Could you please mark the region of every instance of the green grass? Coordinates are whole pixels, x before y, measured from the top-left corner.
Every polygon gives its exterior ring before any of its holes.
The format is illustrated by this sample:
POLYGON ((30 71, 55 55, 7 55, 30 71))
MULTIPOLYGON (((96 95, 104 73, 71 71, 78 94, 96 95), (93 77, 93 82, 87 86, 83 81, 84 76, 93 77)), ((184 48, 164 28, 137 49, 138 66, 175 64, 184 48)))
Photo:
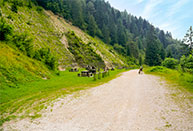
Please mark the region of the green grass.
MULTIPOLYGON (((81 90, 87 89, 104 83, 116 77, 122 70, 118 70, 111 72, 109 76, 99 80, 95 81, 91 78, 85 78, 77 77, 77 73, 61 72, 59 76, 56 75, 55 72, 51 71, 46 67, 44 63, 30 58, 26 56, 20 51, 16 48, 11 45, 9 40, 8 42, 0 42, 0 125, 6 121, 14 119, 19 117, 20 118, 28 117, 35 118, 40 117, 39 111, 43 109, 47 108, 47 104, 51 101, 62 95, 66 95, 81 90), (43 80, 44 77, 48 78, 48 80, 43 80)), ((0 0, 0 4, 2 15, 6 22, 8 24, 12 25, 14 29, 15 34, 25 33, 29 34, 29 37, 33 39, 33 45, 35 49, 44 48, 49 47, 54 56, 56 56, 59 60, 60 65, 63 67, 69 67, 71 64, 76 62, 75 60, 76 56, 72 55, 65 45, 67 43, 67 39, 64 34, 71 30, 74 31, 77 36, 81 38, 84 43, 87 44, 90 42, 93 44, 88 45, 93 51, 93 53, 97 54, 106 62, 108 66, 124 66, 125 59, 114 51, 111 46, 107 45, 97 38, 93 38, 86 33, 66 22, 65 20, 58 17, 47 11, 38 12, 35 5, 30 9, 25 5, 18 8, 18 13, 13 12, 10 8, 11 4, 10 1, 5 2, 5 5, 1 5, 3 0, 0 0)), ((87 65, 91 64, 91 59, 89 59, 87 65)), ((86 57, 90 57, 89 52, 86 57)), ((22 1, 27 2, 24 0, 20 0, 22 1)))
POLYGON ((53 100, 61 96, 63 96, 75 92, 97 86, 109 81, 118 76, 118 74, 126 70, 116 70, 110 72, 110 76, 94 81, 94 78, 90 77, 91 78, 85 77, 77 77, 77 73, 67 72, 69 71, 60 72, 60 76, 54 75, 51 79, 45 80, 41 80, 33 82, 27 82, 23 84, 18 85, 18 88, 11 88, 7 87, 5 88, 1 88, 0 93, 0 102, 1 120, 1 124, 13 118, 15 118, 22 117, 20 118, 27 117, 35 118, 41 115, 38 112, 45 108, 48 103, 53 100), (29 115, 32 114, 34 115, 29 115))
POLYGON ((180 71, 169 69, 161 66, 157 66, 155 67, 148 67, 144 69, 145 73, 150 74, 152 74, 162 76, 169 82, 174 83, 178 85, 180 85, 180 87, 184 87, 180 89, 185 89, 190 92, 193 93, 193 74, 178 72, 180 71))
POLYGON ((0 42, 0 89, 5 87, 6 86, 12 87, 13 88, 17 88, 17 84, 22 83, 28 81, 35 81, 45 76, 49 77, 50 72, 44 64, 36 60, 30 58, 24 55, 19 51, 15 50, 7 45, 5 42, 0 42))

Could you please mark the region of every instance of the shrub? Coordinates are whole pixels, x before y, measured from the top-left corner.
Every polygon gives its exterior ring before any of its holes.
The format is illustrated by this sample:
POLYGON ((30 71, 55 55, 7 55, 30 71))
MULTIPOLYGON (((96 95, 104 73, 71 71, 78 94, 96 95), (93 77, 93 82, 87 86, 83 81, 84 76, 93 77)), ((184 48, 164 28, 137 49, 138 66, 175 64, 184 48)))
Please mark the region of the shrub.
POLYGON ((12 4, 11 6, 11 10, 16 13, 18 12, 18 8, 16 4, 12 4))
POLYGON ((11 25, 6 24, 5 20, 2 18, 0 21, 0 41, 5 41, 9 39, 9 36, 11 36, 13 32, 13 29, 11 25))
POLYGON ((168 68, 175 69, 176 68, 178 64, 178 60, 177 60, 173 58, 166 58, 162 63, 162 65, 168 68))
POLYGON ((0 8, 0 16, 2 16, 2 12, 0 8))
POLYGON ((114 44, 113 48, 114 46, 114 48, 118 53, 123 55, 124 53, 125 55, 125 51, 126 52, 124 47, 118 44, 114 44))
POLYGON ((30 57, 33 57, 34 53, 33 54, 34 50, 33 52, 33 46, 32 42, 33 40, 32 38, 28 38, 30 37, 25 33, 21 33, 23 34, 17 34, 13 36, 13 45, 14 45, 26 55, 30 57))
POLYGON ((136 65, 136 59, 134 57, 130 57, 130 56, 125 59, 127 59, 127 63, 129 66, 134 65, 136 65))
POLYGON ((23 1, 18 0, 14 0, 12 1, 11 10, 16 13, 18 12, 18 6, 23 6, 23 4, 24 6, 23 1))
POLYGON ((22 0, 12 0, 12 3, 17 6, 24 6, 24 4, 22 0))
POLYGON ((186 72, 193 73, 193 55, 190 54, 188 57, 182 56, 180 60, 180 64, 183 71, 186 72))
POLYGON ((32 9, 30 8, 32 8, 32 4, 31 0, 28 2, 28 8, 32 9))
POLYGON ((162 72, 166 69, 164 67, 160 66, 157 66, 150 68, 151 69, 147 72, 162 72))
POLYGON ((43 12, 43 8, 39 6, 37 6, 36 11, 40 13, 43 12))
POLYGON ((35 51, 35 53, 34 58, 45 63, 50 69, 55 70, 57 68, 58 64, 56 57, 52 54, 51 53, 50 49, 48 48, 42 48, 40 49, 35 51))

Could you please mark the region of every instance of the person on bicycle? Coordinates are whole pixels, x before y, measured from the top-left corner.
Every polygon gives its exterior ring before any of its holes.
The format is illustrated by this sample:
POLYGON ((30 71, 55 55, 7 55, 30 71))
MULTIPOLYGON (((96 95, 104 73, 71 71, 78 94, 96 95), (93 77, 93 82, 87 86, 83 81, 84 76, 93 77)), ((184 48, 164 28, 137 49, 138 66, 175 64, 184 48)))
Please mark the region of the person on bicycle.
POLYGON ((143 72, 143 67, 141 66, 138 73, 141 74, 142 70, 143 72))

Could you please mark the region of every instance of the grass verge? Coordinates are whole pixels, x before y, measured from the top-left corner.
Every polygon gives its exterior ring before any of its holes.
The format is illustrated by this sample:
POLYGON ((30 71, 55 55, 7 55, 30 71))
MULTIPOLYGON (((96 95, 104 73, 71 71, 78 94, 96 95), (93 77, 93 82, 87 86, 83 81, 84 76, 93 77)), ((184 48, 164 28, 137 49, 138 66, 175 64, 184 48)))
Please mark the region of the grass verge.
POLYGON ((45 109, 47 104, 53 100, 63 95, 71 94, 71 93, 97 86, 105 83, 119 76, 119 74, 125 71, 126 70, 116 70, 110 72, 110 76, 100 79, 99 78, 96 82, 91 76, 91 78, 85 77, 77 77, 77 73, 74 73, 66 71, 62 72, 61 71, 59 75, 54 75, 52 79, 35 81, 36 82, 27 82, 18 86, 18 88, 12 88, 8 87, 2 88, 0 90, 0 124, 1 126, 4 122, 17 118, 23 118, 27 117, 36 118, 42 115, 39 114, 40 110, 45 109))
POLYGON ((176 70, 169 69, 161 66, 157 66, 153 67, 148 67, 144 69, 144 71, 146 74, 150 74, 157 75, 164 77, 168 82, 174 83, 179 85, 188 91, 192 93, 193 93, 193 75, 188 73, 183 73, 176 70))

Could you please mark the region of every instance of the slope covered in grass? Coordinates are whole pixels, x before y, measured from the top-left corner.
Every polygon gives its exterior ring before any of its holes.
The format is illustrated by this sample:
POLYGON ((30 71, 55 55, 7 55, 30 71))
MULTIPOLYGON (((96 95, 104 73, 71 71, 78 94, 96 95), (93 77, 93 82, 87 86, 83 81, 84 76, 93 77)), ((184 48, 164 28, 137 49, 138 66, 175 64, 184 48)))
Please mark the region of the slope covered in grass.
POLYGON ((12 88, 17 88, 17 84, 34 81, 44 77, 49 77, 50 73, 50 72, 45 65, 38 61, 30 58, 24 55, 20 52, 16 50, 13 49, 6 44, 2 42, 0 42, 0 88, 2 89, 8 86, 12 88))
MULTIPOLYGON (((104 43, 95 38, 90 37, 88 34, 83 32, 83 31, 67 22, 62 18, 53 14, 52 12, 48 11, 46 11, 41 7, 33 5, 31 9, 28 6, 28 2, 22 0, 20 1, 24 4, 22 6, 18 6, 18 11, 17 13, 12 11, 11 9, 12 3, 10 2, 5 2, 1 7, 2 16, 4 17, 7 23, 12 25, 14 27, 15 31, 19 33, 24 32, 28 33, 33 40, 34 47, 38 49, 41 48, 49 47, 50 48, 52 53, 59 58, 59 61, 60 65, 65 65, 63 66, 69 65, 76 62, 74 58, 75 58, 68 49, 68 42, 65 35, 68 31, 74 31, 76 35, 82 39, 86 44, 90 42, 94 42, 98 45, 93 47, 94 48, 98 48, 98 46, 100 46, 104 45, 104 43)), ((105 49, 99 49, 95 50, 97 54, 101 55, 102 59, 107 63, 112 64, 116 63, 116 65, 123 65, 123 63, 121 59, 120 58, 122 57, 115 52, 111 52, 109 51, 111 47, 107 45, 105 49), (110 56, 107 60, 105 55, 110 56)), ((1 4, 2 0, 0 2, 1 4)))

